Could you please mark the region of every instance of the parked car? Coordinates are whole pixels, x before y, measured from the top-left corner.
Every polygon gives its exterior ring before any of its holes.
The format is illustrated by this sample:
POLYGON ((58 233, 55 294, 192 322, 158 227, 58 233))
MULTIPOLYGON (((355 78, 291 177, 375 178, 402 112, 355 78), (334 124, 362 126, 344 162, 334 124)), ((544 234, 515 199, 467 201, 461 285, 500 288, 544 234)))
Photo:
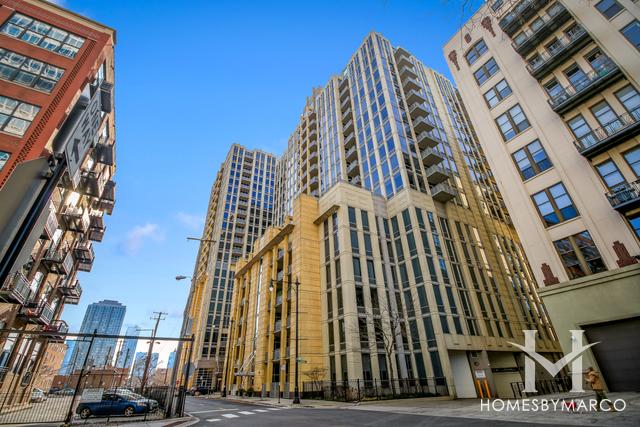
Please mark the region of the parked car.
POLYGON ((80 402, 75 411, 83 420, 92 416, 122 415, 129 417, 138 414, 142 414, 156 410, 158 407, 158 402, 152 399, 147 399, 140 395, 133 393, 107 393, 103 394, 101 401, 89 402, 80 402))
POLYGON ((71 396, 73 395, 75 390, 71 388, 62 388, 64 389, 60 389, 54 393, 56 394, 54 395, 61 396, 71 396))
POLYGON ((30 402, 35 403, 43 402, 43 401, 47 400, 47 396, 46 395, 42 390, 38 388, 34 388, 32 391, 31 395, 30 402))

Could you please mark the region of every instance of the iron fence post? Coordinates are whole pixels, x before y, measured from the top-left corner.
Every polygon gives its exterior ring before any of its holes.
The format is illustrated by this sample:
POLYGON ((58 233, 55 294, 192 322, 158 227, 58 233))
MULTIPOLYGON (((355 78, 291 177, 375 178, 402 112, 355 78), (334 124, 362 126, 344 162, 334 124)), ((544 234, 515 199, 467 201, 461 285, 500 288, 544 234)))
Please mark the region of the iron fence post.
POLYGON ((74 392, 65 421, 65 425, 69 425, 71 421, 73 414, 73 406, 78 393, 78 388, 79 390, 81 380, 83 376, 85 368, 86 368, 86 364, 89 358, 90 352, 92 348, 96 334, 97 334, 97 329, 94 329, 93 335, 91 338, 87 352, 80 371, 74 392))

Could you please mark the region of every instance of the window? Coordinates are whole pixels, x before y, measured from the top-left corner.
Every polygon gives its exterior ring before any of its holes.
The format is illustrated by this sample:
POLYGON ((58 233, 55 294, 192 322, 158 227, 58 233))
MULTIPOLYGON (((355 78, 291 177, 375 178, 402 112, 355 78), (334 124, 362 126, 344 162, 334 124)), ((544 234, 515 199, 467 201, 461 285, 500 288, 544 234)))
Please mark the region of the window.
POLYGON ((474 74, 476 80, 479 85, 481 85, 491 77, 496 74, 499 68, 493 57, 491 58, 477 70, 474 74))
POLYGON ((640 95, 636 89, 632 85, 628 85, 615 93, 616 96, 619 101, 631 115, 633 120, 640 120, 640 95))
POLYGON ((352 260, 353 264, 354 278, 355 281, 360 282, 362 281, 362 276, 360 259, 357 257, 353 257, 352 260))
POLYGON ((588 147, 594 144, 596 141, 589 125, 587 124, 582 115, 579 115, 568 121, 568 124, 577 139, 583 147, 588 147))
POLYGON ((597 165, 596 164, 596 169, 608 188, 611 189, 625 182, 624 178, 613 161, 609 159, 606 161, 597 165))
POLYGON ((634 172, 636 176, 640 178, 640 146, 632 149, 623 154, 626 161, 634 172))
POLYGON ((573 279, 607 270, 603 260, 588 231, 584 231, 575 235, 555 241, 554 244, 570 279, 573 279))
POLYGON ((500 9, 500 8, 503 4, 503 0, 494 0, 491 6, 491 9, 494 11, 496 11, 500 9))
POLYGON ((503 79, 488 91, 484 95, 485 100, 490 108, 492 108, 505 98, 509 96, 512 92, 512 91, 506 80, 503 79))
POLYGON ((622 33, 633 46, 640 50, 640 23, 638 20, 634 20, 629 24, 621 30, 622 33))
POLYGON ((0 96, 0 130, 13 135, 22 136, 26 131, 37 114, 39 112, 40 108, 34 105, 19 101, 8 97, 0 96))
POLYGON ((624 8, 619 4, 617 0, 601 0, 600 2, 596 3, 595 7, 605 18, 610 19, 624 8))
POLYGON ((474 44, 466 54, 465 57, 469 65, 473 64, 488 50, 485 43, 482 39, 475 44, 474 44))
POLYGON ((33 19, 27 16, 16 13, 0 28, 1 32, 11 37, 19 39, 42 48, 70 58, 74 58, 79 50, 83 45, 85 40, 81 37, 58 28, 33 19))
POLYGON ((640 238, 640 214, 636 214, 628 218, 628 221, 637 237, 640 238))
POLYGON ((562 182, 555 185, 533 195, 532 197, 537 207, 538 211, 546 226, 551 226, 566 221, 579 215, 571 200, 562 182))
POLYGON ((8 152, 0 151, 0 171, 1 171, 8 160, 10 156, 10 155, 8 152))
POLYGON ((49 93, 64 73, 64 69, 19 54, 5 49, 0 49, 0 78, 22 85, 49 93))
POLYGON ((504 140, 507 141, 511 139, 526 129, 530 127, 530 124, 527 119, 519 104, 516 105, 497 118, 496 121, 500 129, 504 140))
POLYGON ((586 75, 582 69, 575 64, 570 67, 564 72, 567 78, 571 83, 577 92, 589 81, 586 75))
POLYGON ((590 108, 592 112, 599 123, 603 128, 607 134, 611 134, 616 132, 622 125, 616 114, 610 106, 606 101, 602 101, 590 108))
POLYGON ((547 155, 539 140, 536 140, 512 154, 523 180, 526 180, 552 167, 552 164, 547 155))
POLYGON ((563 87, 554 79, 552 79, 552 80, 545 84, 544 87, 547 93, 552 100, 556 99, 558 96, 563 95, 565 91, 563 87))

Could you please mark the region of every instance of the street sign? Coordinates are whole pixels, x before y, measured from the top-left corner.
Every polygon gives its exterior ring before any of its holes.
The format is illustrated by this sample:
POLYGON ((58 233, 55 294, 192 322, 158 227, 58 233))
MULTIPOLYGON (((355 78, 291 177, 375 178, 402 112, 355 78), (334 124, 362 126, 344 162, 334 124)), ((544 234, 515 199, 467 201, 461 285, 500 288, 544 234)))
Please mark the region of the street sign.
POLYGON ((100 91, 96 90, 73 130, 65 147, 65 155, 67 162, 68 171, 74 190, 78 186, 80 179, 80 167, 84 160, 88 150, 96 144, 102 116, 101 112, 100 91))

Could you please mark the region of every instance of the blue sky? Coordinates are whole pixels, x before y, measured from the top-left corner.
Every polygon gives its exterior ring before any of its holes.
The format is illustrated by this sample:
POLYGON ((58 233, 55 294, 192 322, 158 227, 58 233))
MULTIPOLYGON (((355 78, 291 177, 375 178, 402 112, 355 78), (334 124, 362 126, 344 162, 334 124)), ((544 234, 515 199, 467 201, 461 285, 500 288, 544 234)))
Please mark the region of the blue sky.
POLYGON ((116 80, 117 201, 112 217, 107 218, 107 230, 103 243, 96 245, 96 262, 91 273, 79 273, 84 292, 79 306, 66 306, 64 316, 74 331, 79 329, 87 304, 104 299, 115 299, 127 305, 125 323, 151 327, 151 312, 161 310, 169 313, 158 334, 178 336, 189 281, 175 282, 176 274, 191 275, 198 244, 186 241, 187 236, 200 236, 212 181, 232 142, 281 154, 313 86, 323 86, 331 75, 340 73, 367 33, 375 29, 397 45, 402 46, 433 68, 450 77, 441 49, 481 0, 468 0, 289 2, 187 1, 182 2, 113 0, 107 1, 65 0, 61 5, 117 29, 116 80), (471 4, 463 14, 462 3, 471 4))

